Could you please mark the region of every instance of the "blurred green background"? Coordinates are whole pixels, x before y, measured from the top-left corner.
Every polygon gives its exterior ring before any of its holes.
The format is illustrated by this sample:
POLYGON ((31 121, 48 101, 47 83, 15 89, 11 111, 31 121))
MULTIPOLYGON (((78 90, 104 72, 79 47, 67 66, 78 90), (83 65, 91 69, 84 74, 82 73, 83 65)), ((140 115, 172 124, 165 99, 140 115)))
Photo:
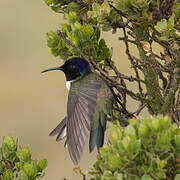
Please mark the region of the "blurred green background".
MULTIPOLYGON (((52 56, 48 51, 46 43, 46 32, 57 29, 59 24, 63 23, 62 15, 56 14, 41 1, 33 0, 29 1, 25 0, 11 1, 13 0, 2 0, 0 10, 0 90, 0 110, 1 120, 0 131, 1 141, 3 136, 8 135, 12 135, 19 138, 20 145, 29 145, 33 153, 35 158, 41 158, 46 157, 49 162, 45 177, 43 177, 43 180, 59 180, 65 177, 69 180, 77 180, 82 179, 72 171, 74 167, 70 159, 67 150, 63 147, 63 143, 56 143, 54 138, 48 136, 49 133, 66 114, 67 91, 65 85, 65 79, 63 74, 59 72, 54 72, 46 74, 40 74, 41 71, 47 68, 57 66, 62 63, 59 59, 52 56)), ((124 53, 124 46, 117 39, 117 35, 112 35, 112 33, 104 33, 103 36, 107 41, 108 44, 114 48, 114 54, 113 56, 123 73, 129 73, 128 70, 129 65, 125 54, 124 53)), ((94 162, 96 156, 96 152, 89 154, 86 148, 86 150, 80 165, 84 171, 87 171, 89 166, 94 162)), ((131 102, 130 108, 134 107, 134 102, 131 102)))

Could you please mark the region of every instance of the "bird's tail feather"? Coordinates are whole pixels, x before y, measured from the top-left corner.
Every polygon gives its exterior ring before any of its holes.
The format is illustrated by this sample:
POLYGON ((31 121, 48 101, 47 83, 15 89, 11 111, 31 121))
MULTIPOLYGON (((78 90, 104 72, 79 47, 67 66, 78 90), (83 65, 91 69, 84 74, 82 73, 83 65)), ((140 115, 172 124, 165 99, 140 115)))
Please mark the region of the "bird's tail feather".
POLYGON ((58 125, 49 135, 50 136, 56 136, 57 134, 56 141, 60 141, 61 140, 65 137, 66 137, 66 123, 67 117, 65 117, 58 125))
POLYGON ((96 145, 97 148, 98 149, 103 146, 104 142, 104 135, 106 128, 106 122, 107 120, 106 119, 107 117, 102 111, 99 116, 99 123, 97 127, 98 128, 96 128, 92 130, 91 129, 90 135, 89 146, 89 150, 91 153, 96 145))

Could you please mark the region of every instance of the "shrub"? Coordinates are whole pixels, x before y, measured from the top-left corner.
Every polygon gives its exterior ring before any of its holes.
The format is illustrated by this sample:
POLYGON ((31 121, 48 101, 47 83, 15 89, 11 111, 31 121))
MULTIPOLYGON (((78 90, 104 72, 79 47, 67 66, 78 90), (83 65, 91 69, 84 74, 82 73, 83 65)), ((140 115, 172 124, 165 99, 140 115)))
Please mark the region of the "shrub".
POLYGON ((38 178, 41 178, 44 174, 44 170, 47 166, 47 161, 46 159, 38 160, 33 160, 32 157, 29 147, 22 147, 18 146, 17 140, 11 136, 7 136, 3 138, 3 140, 2 144, 0 148, 0 179, 3 180, 34 180, 38 178))
POLYGON ((125 179, 132 180, 149 180, 174 179, 178 180, 180 177, 180 128, 176 124, 171 122, 170 118, 166 117, 158 116, 158 117, 131 119, 129 121, 129 125, 124 128, 116 124, 111 125, 109 128, 109 144, 104 145, 104 147, 100 149, 100 151, 98 159, 90 173, 94 176, 90 180, 121 180, 125 179))

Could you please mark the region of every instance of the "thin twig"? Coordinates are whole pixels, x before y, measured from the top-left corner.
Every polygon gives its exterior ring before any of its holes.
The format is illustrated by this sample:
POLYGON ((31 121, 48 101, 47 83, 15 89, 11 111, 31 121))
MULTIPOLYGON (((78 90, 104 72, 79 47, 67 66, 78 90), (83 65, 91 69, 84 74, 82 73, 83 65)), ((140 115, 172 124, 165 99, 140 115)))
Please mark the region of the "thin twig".
MULTIPOLYGON (((114 97, 117 102, 118 104, 119 102, 119 104, 122 108, 122 110, 120 112, 127 116, 128 118, 130 117, 132 117, 130 118, 135 117, 132 113, 128 112, 128 111, 124 105, 125 104, 122 104, 121 100, 119 100, 118 96, 115 94, 117 93, 115 93, 113 88, 111 88, 112 94, 113 92, 114 97)), ((117 110, 117 109, 116 108, 116 110, 117 110)), ((118 111, 119 111, 119 110, 118 109, 118 111)))
POLYGON ((142 110, 146 107, 146 104, 141 103, 136 111, 132 113, 135 114, 137 117, 139 115, 142 110))
POLYGON ((158 74, 160 76, 158 77, 162 80, 163 86, 162 84, 164 90, 167 86, 167 79, 164 77, 162 72, 160 70, 158 74))
POLYGON ((123 27, 124 41, 126 48, 126 53, 130 61, 131 65, 132 65, 136 75, 136 78, 140 80, 138 81, 137 81, 140 94, 143 95, 142 90, 143 90, 141 84, 140 77, 137 67, 133 66, 135 64, 133 56, 130 54, 129 46, 128 41, 127 42, 128 37, 126 33, 126 29, 124 28, 123 27))
POLYGON ((131 36, 133 38, 135 38, 135 36, 132 31, 127 31, 127 34, 131 36))
POLYGON ((72 170, 76 173, 79 174, 82 178, 82 180, 86 180, 86 175, 82 170, 80 167, 80 166, 76 167, 72 170))
POLYGON ((128 15, 115 7, 111 4, 109 2, 109 6, 115 10, 118 14, 127 19, 128 19, 128 15))
POLYGON ((139 59, 138 61, 143 65, 147 65, 145 64, 149 65, 155 69, 157 70, 155 71, 159 71, 158 72, 160 71, 163 72, 170 73, 170 70, 166 67, 161 64, 161 63, 156 60, 152 61, 144 61, 139 59))
POLYGON ((106 59, 106 60, 111 68, 113 69, 116 75, 120 78, 130 81, 130 82, 135 81, 141 81, 139 82, 145 83, 144 80, 141 80, 140 77, 138 78, 132 76, 128 76, 124 74, 119 72, 117 68, 110 59, 106 59))
POLYGON ((180 89, 179 87, 177 98, 175 106, 178 107, 180 104, 180 89))
POLYGON ((164 61, 165 60, 164 57, 160 56, 153 52, 150 53, 155 56, 157 58, 164 61))
POLYGON ((125 37, 119 37, 118 40, 127 41, 130 43, 137 45, 135 44, 137 44, 135 40, 125 39, 125 37))

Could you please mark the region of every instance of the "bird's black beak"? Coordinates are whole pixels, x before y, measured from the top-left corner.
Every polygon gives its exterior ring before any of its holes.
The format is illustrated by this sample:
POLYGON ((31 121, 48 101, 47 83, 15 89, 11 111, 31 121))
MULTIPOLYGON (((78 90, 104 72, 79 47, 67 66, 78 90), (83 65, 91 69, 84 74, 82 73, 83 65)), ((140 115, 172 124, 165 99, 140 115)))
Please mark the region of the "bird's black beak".
POLYGON ((63 70, 63 68, 61 67, 57 67, 53 68, 50 68, 43 71, 40 73, 44 73, 50 71, 59 70, 63 70))

